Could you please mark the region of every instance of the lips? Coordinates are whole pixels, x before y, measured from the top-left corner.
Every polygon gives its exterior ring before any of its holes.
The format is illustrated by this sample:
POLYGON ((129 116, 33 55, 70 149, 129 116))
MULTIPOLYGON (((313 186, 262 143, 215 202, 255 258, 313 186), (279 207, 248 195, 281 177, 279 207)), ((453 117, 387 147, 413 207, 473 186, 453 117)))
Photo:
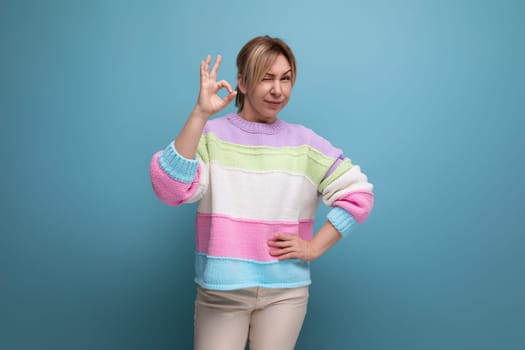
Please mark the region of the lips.
POLYGON ((273 101, 265 100, 265 102, 271 105, 277 106, 281 105, 283 101, 273 101))

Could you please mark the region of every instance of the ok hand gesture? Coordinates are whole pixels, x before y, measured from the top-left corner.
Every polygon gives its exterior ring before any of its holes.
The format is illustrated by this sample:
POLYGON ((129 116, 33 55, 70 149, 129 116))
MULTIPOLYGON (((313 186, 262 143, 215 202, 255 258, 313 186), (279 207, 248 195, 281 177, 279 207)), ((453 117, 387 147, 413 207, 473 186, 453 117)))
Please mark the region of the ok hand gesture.
POLYGON ((196 107, 205 115, 209 117, 226 107, 236 96, 236 91, 234 91, 229 83, 225 80, 216 81, 218 72, 222 59, 221 55, 217 56, 215 63, 210 71, 209 69, 211 61, 211 56, 207 55, 206 59, 200 63, 200 91, 196 107), (222 89, 227 89, 228 95, 223 98, 216 93, 222 89))

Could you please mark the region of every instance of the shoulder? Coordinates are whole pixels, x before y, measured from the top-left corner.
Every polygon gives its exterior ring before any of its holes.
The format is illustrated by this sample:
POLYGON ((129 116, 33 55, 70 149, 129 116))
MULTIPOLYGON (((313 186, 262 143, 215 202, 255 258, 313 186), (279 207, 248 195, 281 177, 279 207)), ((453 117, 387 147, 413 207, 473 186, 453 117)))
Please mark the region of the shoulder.
POLYGON ((296 138, 298 145, 300 144, 307 145, 316 150, 330 157, 334 157, 335 158, 339 157, 342 152, 341 150, 333 146, 331 142, 324 137, 315 132, 314 130, 304 125, 285 122, 287 127, 286 126, 286 131, 287 137, 296 138))
POLYGON ((203 133, 203 134, 207 134, 209 132, 213 132, 219 130, 221 130, 227 128, 231 125, 228 121, 228 116, 230 115, 222 115, 224 116, 217 117, 213 119, 208 120, 204 128, 203 133))

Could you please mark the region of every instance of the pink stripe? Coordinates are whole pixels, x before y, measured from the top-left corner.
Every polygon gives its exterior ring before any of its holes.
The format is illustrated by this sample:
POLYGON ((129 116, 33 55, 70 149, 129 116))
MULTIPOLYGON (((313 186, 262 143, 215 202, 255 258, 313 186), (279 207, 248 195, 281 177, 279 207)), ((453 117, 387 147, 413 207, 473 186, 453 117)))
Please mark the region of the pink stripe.
POLYGON ((341 207, 351 214, 356 220, 359 224, 365 221, 372 209, 374 202, 374 196, 372 192, 366 191, 356 191, 347 194, 334 202, 333 206, 341 207))
POLYGON ((199 164, 196 176, 192 183, 186 183, 175 180, 165 173, 159 165, 158 158, 162 151, 158 151, 152 158, 150 165, 150 175, 153 188, 156 195, 161 201, 169 205, 178 205, 182 204, 191 197, 196 190, 198 186, 201 168, 199 164))
POLYGON ((299 236, 305 240, 311 240, 313 232, 313 220, 303 220, 297 223, 285 222, 274 222, 236 219, 222 215, 218 215, 198 213, 197 218, 196 251, 213 256, 230 257, 244 259, 249 259, 259 261, 274 261, 278 259, 269 254, 269 247, 266 242, 273 238, 274 233, 285 233, 299 236))

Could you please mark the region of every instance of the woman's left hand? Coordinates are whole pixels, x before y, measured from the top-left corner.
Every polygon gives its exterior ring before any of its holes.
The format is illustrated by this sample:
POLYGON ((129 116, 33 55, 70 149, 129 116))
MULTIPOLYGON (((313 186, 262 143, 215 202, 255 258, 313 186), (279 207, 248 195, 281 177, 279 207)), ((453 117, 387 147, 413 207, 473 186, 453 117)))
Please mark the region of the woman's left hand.
POLYGON ((274 235, 274 240, 268 240, 268 246, 275 249, 269 249, 269 254, 276 257, 280 260, 297 258, 305 261, 309 261, 313 260, 317 257, 315 248, 310 241, 306 241, 295 235, 284 234, 282 233, 278 233, 274 235))

